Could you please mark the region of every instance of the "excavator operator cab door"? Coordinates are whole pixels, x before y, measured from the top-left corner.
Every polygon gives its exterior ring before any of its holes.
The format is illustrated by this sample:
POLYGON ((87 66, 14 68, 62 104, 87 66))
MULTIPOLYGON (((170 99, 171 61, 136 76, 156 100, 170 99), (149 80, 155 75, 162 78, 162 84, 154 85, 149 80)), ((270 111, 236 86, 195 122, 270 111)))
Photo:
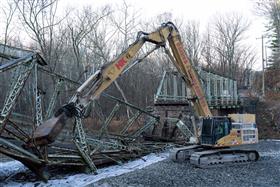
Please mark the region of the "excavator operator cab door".
POLYGON ((230 133, 231 127, 231 122, 229 118, 227 117, 208 117, 203 119, 201 135, 201 144, 211 145, 215 145, 220 138, 222 138, 230 133))

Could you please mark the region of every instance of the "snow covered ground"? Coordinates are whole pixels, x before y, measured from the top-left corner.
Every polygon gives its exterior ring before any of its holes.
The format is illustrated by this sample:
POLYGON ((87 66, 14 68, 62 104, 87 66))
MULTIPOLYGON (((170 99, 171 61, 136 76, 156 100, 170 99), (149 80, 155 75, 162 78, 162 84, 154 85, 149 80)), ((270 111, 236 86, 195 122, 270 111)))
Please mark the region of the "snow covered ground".
MULTIPOLYGON (((47 186, 85 186, 93 183, 105 178, 109 177, 118 176, 135 170, 140 169, 152 164, 163 160, 168 157, 168 153, 167 152, 163 153, 155 154, 153 153, 136 160, 128 162, 122 165, 117 165, 104 168, 98 170, 98 175, 86 174, 79 174, 67 176, 61 179, 52 179, 47 182, 49 183, 39 182, 25 182, 27 183, 21 182, 22 183, 14 182, 2 183, 2 185, 8 186, 13 187, 11 186, 31 187, 36 185, 40 187, 47 186)), ((4 176, 8 176, 13 175, 19 172, 26 170, 26 169, 20 162, 14 161, 9 161, 11 162, 0 163, 0 175, 4 176)), ((0 184, 1 187, 1 181, 0 184)))
POLYGON ((18 161, 11 161, 7 162, 0 162, 0 176, 3 177, 7 177, 23 171, 27 170, 27 169, 23 164, 18 161))

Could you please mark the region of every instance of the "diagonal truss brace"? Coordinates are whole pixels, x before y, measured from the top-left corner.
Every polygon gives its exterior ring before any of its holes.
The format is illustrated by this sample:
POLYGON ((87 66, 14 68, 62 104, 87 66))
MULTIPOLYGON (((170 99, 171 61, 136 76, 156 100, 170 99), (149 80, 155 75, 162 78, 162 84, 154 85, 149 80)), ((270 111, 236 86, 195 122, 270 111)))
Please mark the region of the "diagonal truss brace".
POLYGON ((99 136, 101 138, 105 132, 106 132, 109 125, 111 121, 118 111, 120 107, 120 105, 118 102, 114 107, 112 111, 106 119, 105 122, 102 126, 100 131, 99 136))
POLYGON ((43 123, 42 106, 42 97, 41 92, 38 87, 38 73, 37 68, 38 64, 35 64, 34 67, 34 87, 35 103, 35 124, 37 127, 41 125, 43 123))
POLYGON ((176 123, 176 125, 180 130, 182 133, 186 138, 190 138, 191 136, 195 136, 194 135, 190 129, 180 120, 176 123))
POLYGON ((59 95, 62 88, 64 84, 64 80, 63 79, 59 79, 56 84, 55 87, 54 91, 49 104, 46 114, 46 119, 49 119, 53 114, 53 110, 54 112, 55 105, 57 98, 59 95))
POLYGON ((99 147, 99 149, 106 149, 121 150, 128 150, 128 147, 124 145, 119 143, 116 141, 112 142, 100 140, 97 139, 87 138, 87 140, 90 144, 91 145, 96 146, 94 147, 99 147))
POLYGON ((35 122, 36 126, 40 126, 43 122, 42 107, 42 98, 41 91, 39 90, 35 91, 37 92, 35 96, 35 114, 36 112, 35 118, 35 122))
POLYGON ((135 138, 141 135, 141 133, 142 133, 148 129, 152 126, 156 124, 158 121, 158 120, 154 118, 150 118, 150 120, 141 128, 136 131, 132 136, 134 138, 135 138))
POLYGON ((167 120, 171 122, 176 123, 176 125, 183 135, 184 137, 188 139, 189 138, 192 136, 196 136, 194 134, 183 121, 177 118, 167 118, 167 120))
POLYGON ((90 151, 87 144, 86 139, 85 133, 83 128, 81 118, 75 117, 74 135, 74 139, 73 140, 80 154, 84 161, 88 166, 91 172, 96 173, 97 173, 97 169, 95 165, 90 157, 90 151))
POLYGON ((133 124, 135 120, 137 120, 142 113, 139 111, 137 111, 127 122, 124 127, 120 134, 123 135, 126 133, 127 133, 127 131, 133 124))
POLYGON ((12 84, 11 89, 5 100, 3 109, 2 109, 0 117, 0 123, 3 127, 4 126, 6 122, 9 115, 10 115, 11 111, 15 104, 18 97, 22 90, 27 79, 30 74, 33 67, 34 67, 35 61, 36 60, 33 60, 24 65, 17 67, 18 68, 16 71, 15 79, 12 84))

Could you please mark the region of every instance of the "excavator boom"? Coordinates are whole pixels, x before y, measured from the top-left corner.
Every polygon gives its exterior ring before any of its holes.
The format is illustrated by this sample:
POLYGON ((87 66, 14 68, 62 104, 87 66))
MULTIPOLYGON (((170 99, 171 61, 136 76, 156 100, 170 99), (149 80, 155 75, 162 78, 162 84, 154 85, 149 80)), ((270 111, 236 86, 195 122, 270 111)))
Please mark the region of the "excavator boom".
POLYGON ((105 65, 93 75, 86 80, 83 85, 78 88, 75 95, 71 99, 68 104, 59 109, 56 113, 54 117, 48 120, 36 129, 32 141, 37 145, 44 145, 53 142, 62 129, 68 119, 75 116, 78 117, 83 117, 83 114, 88 104, 93 100, 97 99, 103 91, 111 85, 120 75, 126 68, 146 42, 150 42, 160 47, 165 47, 168 43, 172 51, 172 54, 169 53, 171 60, 180 73, 195 97, 192 101, 194 108, 198 115, 203 116, 212 116, 210 111, 202 88, 199 79, 186 54, 178 30, 173 23, 169 22, 164 24, 163 24, 154 32, 149 33, 139 32, 136 41, 129 46, 119 57, 110 63, 105 65))

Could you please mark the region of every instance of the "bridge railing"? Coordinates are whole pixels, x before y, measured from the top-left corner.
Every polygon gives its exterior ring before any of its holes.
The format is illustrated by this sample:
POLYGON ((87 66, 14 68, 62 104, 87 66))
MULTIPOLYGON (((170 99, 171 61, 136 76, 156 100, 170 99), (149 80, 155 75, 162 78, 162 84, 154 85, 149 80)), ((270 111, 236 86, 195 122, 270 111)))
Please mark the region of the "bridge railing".
MULTIPOLYGON (((236 80, 216 74, 199 69, 198 72, 205 94, 207 100, 210 108, 236 108, 240 107, 240 99, 237 92, 237 84, 236 80)), ((164 73, 156 93, 154 97, 154 102, 157 106, 157 104, 187 104, 189 99, 192 99, 193 97, 190 90, 186 85, 179 73, 175 72, 164 72, 164 73)))

